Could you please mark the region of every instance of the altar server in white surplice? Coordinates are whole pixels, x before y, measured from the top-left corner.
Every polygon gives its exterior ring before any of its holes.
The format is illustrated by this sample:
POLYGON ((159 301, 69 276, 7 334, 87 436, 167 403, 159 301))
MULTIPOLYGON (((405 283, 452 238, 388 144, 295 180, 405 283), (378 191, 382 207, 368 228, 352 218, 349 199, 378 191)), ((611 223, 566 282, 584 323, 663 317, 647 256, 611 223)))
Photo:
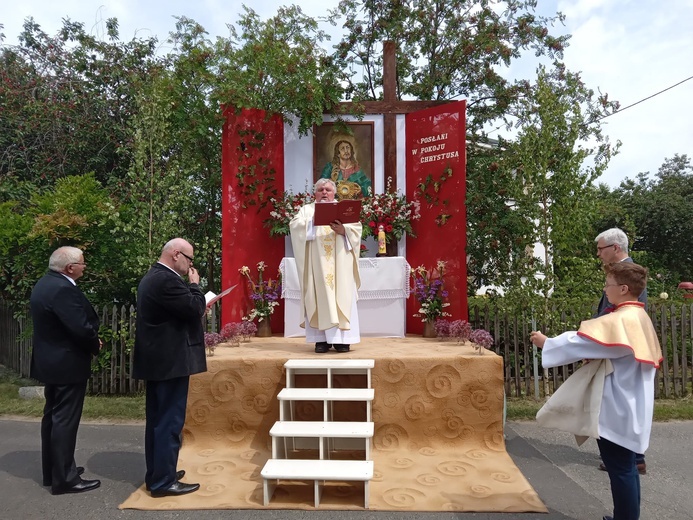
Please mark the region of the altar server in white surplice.
MULTIPOLYGON (((650 319, 638 297, 646 287, 647 269, 633 263, 622 262, 605 265, 606 279, 604 291, 608 300, 614 307, 613 312, 581 323, 578 331, 566 332, 554 338, 548 338, 540 332, 532 332, 531 341, 542 350, 542 364, 544 368, 559 366, 587 359, 608 361, 613 369, 601 370, 601 381, 592 381, 592 385, 600 384, 604 386, 593 390, 601 393, 601 399, 593 413, 585 414, 585 419, 597 418, 598 447, 610 479, 615 514, 603 518, 613 520, 638 520, 640 510, 640 480, 635 461, 636 453, 643 453, 648 448, 653 416, 655 373, 662 359, 660 344, 650 319)), ((573 406, 567 400, 571 395, 563 395, 564 404, 553 409, 573 406)), ((563 384, 568 385, 581 369, 563 384)), ((575 419, 570 417, 564 426, 569 426, 575 419)), ((581 400, 583 396, 575 396, 575 402, 581 400)))
POLYGON ((306 329, 306 342, 315 343, 315 353, 325 353, 333 346, 337 352, 348 352, 351 345, 360 341, 357 305, 357 290, 360 286, 358 260, 360 249, 362 227, 361 223, 343 224, 339 221, 334 221, 328 226, 313 226, 315 204, 333 202, 337 188, 331 179, 319 179, 314 186, 316 202, 303 206, 289 224, 301 291, 301 307, 306 319, 300 325, 306 329))

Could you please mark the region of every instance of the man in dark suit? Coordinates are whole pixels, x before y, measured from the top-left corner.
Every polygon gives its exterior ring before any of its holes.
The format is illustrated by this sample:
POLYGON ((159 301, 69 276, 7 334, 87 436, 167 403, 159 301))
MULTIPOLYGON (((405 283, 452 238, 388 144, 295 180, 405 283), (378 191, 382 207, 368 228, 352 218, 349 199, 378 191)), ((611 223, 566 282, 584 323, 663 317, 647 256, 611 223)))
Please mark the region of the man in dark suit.
MULTIPOLYGON (((633 262, 628 252, 629 241, 627 235, 620 228, 611 228, 599 234, 595 239, 597 247, 597 255, 604 265, 612 263, 625 262, 633 262)), ((616 308, 608 301, 605 290, 603 292, 594 318, 611 312, 616 308)), ((645 454, 636 454, 636 464, 639 472, 642 476, 646 474, 645 454)), ((647 304, 647 289, 645 288, 639 296, 638 301, 647 304)), ((607 471, 606 466, 600 462, 599 469, 603 471, 607 471)))
POLYGON ((98 354, 101 343, 98 337, 99 319, 93 307, 75 283, 83 274, 86 265, 82 251, 74 247, 62 247, 53 252, 49 260, 49 270, 34 286, 30 299, 31 313, 33 320, 33 343, 31 363, 31 377, 45 384, 44 391, 46 399, 41 427, 43 484, 51 487, 52 494, 77 493, 100 487, 100 480, 85 480, 80 477, 85 468, 76 466, 74 458, 77 434, 82 412, 87 382, 91 374, 91 356, 98 354))
POLYGON ((199 286, 199 274, 193 266, 194 251, 192 245, 182 238, 174 238, 164 246, 159 259, 142 279, 138 287, 136 329, 133 374, 135 378, 146 380, 146 411, 145 452, 146 466, 145 485, 153 497, 175 496, 193 492, 199 489, 199 484, 187 484, 180 481, 186 472, 176 469, 181 442, 181 433, 184 424, 190 375, 206 371, 206 363, 202 318, 206 309, 205 298, 199 286), (187 274, 189 284, 182 279, 187 274))

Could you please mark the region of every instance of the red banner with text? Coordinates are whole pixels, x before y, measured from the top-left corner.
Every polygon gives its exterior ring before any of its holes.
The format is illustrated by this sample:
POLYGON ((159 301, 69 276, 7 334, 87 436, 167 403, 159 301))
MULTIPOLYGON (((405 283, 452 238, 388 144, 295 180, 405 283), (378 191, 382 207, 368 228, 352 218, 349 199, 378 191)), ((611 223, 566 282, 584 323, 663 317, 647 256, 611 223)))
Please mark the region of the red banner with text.
MULTIPOLYGON (((421 219, 412 226, 417 237, 407 239, 407 260, 413 269, 422 266, 429 270, 433 269, 439 261, 445 262, 444 286, 448 293, 447 301, 451 304, 444 310, 451 314, 450 320, 468 319, 466 255, 466 140, 465 119, 466 101, 459 101, 412 113, 406 115, 406 195, 408 199, 421 201, 421 219)), ((422 318, 413 316, 421 307, 413 294, 407 302, 407 333, 421 334, 423 330, 422 318)))
MULTIPOLYGON (((257 109, 243 109, 238 112, 231 108, 226 111, 226 121, 223 128, 222 141, 222 289, 238 284, 238 288, 221 300, 221 326, 231 322, 237 322, 252 309, 248 280, 238 272, 241 267, 248 266, 253 279, 257 280, 257 265, 261 260, 267 265, 263 279, 277 279, 279 263, 284 255, 284 239, 270 237, 269 230, 262 224, 269 216, 270 206, 266 204, 270 197, 281 196, 284 189, 284 125, 281 115, 268 115, 265 111, 257 109)), ((278 333, 284 331, 283 308, 283 299, 275 309, 271 317, 272 331, 278 333)))

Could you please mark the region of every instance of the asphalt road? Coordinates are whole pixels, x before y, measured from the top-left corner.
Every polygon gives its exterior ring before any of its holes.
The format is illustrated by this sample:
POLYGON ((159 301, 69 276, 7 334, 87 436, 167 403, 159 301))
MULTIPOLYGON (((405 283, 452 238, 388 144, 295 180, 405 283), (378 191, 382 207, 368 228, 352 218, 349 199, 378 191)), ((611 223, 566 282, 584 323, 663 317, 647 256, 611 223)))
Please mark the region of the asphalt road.
MULTIPOLYGON (((602 516, 610 513, 611 501, 607 474, 598 470, 597 444, 591 440, 578 448, 570 435, 539 428, 532 422, 509 422, 506 431, 508 451, 549 509, 549 514, 412 512, 257 510, 152 511, 119 510, 118 506, 142 481, 144 473, 143 441, 144 425, 81 424, 77 447, 77 463, 86 467, 85 478, 100 478, 103 484, 98 490, 76 495, 53 496, 41 484, 39 423, 35 421, 0 419, 0 517, 4 520, 64 520, 68 519, 168 520, 181 519, 268 520, 272 519, 311 520, 334 518, 349 520, 451 520, 455 519, 496 520, 520 519, 557 520, 601 520, 602 516)), ((691 448, 693 421, 654 424, 650 448, 647 453, 648 475, 641 477, 642 497, 642 520, 658 519, 675 520, 693 519, 693 454, 691 448)))

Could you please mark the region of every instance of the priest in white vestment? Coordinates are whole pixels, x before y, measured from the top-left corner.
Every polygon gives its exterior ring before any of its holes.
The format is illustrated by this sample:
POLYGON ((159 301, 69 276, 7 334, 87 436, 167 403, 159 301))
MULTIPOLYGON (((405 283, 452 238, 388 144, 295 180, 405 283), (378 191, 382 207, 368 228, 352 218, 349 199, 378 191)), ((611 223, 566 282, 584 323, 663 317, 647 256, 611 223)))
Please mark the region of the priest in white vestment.
POLYGON ((612 497, 614 505, 613 516, 604 516, 605 520, 638 520, 640 511, 640 482, 635 460, 636 453, 644 453, 649 444, 654 404, 654 388, 656 371, 662 359, 660 344, 651 321, 638 297, 646 287, 647 271, 644 267, 631 263, 622 262, 605 265, 606 281, 604 288, 607 299, 616 307, 613 312, 594 319, 583 321, 578 331, 566 332, 554 338, 548 338, 540 332, 531 332, 531 341, 542 350, 542 364, 544 368, 559 366, 587 359, 609 359, 614 370, 603 377, 603 390, 597 425, 599 451, 610 478, 612 497))
POLYGON ((306 329, 306 342, 315 343, 315 353, 325 353, 333 346, 337 352, 348 352, 351 345, 360 341, 357 305, 357 289, 361 286, 358 263, 360 248, 362 227, 361 223, 343 224, 339 221, 332 221, 329 226, 313 226, 315 204, 334 202, 336 187, 332 179, 318 179, 314 188, 316 202, 303 206, 290 223, 291 237, 301 291, 301 309, 305 319, 300 325, 306 329))

